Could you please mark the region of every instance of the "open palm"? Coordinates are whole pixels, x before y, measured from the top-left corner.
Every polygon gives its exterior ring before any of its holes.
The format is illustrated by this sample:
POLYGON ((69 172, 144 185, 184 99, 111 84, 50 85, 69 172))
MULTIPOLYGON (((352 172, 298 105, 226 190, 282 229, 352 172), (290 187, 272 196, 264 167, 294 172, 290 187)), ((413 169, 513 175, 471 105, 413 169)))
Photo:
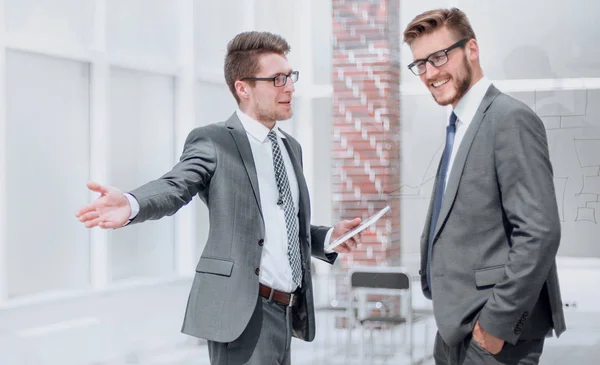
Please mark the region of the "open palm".
POLYGON ((88 228, 90 228, 98 226, 102 228, 119 228, 126 224, 131 214, 131 208, 128 200, 122 191, 114 187, 101 185, 95 182, 90 182, 86 185, 90 190, 101 194, 99 198, 82 208, 76 213, 76 217, 88 228))

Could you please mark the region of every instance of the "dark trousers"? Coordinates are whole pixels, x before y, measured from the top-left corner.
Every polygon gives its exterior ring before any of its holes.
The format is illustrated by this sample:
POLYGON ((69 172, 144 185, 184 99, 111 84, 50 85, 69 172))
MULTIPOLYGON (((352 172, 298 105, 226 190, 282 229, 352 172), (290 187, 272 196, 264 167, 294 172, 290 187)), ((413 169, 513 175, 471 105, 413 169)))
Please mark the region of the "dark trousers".
POLYGON ((501 351, 497 354, 493 355, 482 348, 479 345, 470 335, 458 345, 454 346, 450 346, 444 342, 438 332, 435 339, 434 352, 435 365, 537 365, 543 349, 544 339, 526 340, 519 340, 516 345, 506 343, 501 351))
MULTIPOLYGON (((240 336, 232 342, 226 343, 208 341, 209 356, 211 365, 290 365, 291 325, 291 308, 259 296, 256 307, 246 328, 240 336)), ((230 315, 235 316, 235 312, 230 315)))

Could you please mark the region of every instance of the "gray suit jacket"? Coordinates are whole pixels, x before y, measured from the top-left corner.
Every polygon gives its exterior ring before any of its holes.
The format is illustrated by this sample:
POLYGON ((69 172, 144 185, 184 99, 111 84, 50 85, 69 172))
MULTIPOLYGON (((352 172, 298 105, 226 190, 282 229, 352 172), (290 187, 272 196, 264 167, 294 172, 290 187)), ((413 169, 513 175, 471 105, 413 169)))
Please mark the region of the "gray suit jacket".
POLYGON ((485 330, 509 343, 515 344, 519 339, 543 338, 553 328, 557 336, 565 330, 565 326, 555 260, 560 240, 560 225, 545 129, 540 119, 524 104, 502 93, 492 85, 488 90, 471 123, 457 152, 449 178, 435 232, 431 266, 432 288, 428 288, 425 274, 432 205, 431 203, 421 241, 421 279, 424 295, 433 300, 434 313, 441 337, 450 345, 456 345, 470 333, 477 318, 485 330))
MULTIPOLYGON (((246 327, 257 303, 259 287, 259 271, 265 231, 261 208, 257 175, 250 145, 245 131, 235 112, 227 121, 194 129, 187 138, 180 161, 169 173, 132 191, 140 205, 140 212, 131 223, 137 223, 174 214, 197 194, 208 205, 210 224, 208 239, 198 264, 189 297, 182 330, 186 334, 220 342, 230 342, 237 338, 246 327)), ((293 322, 294 336, 311 342, 315 334, 315 325, 310 264, 311 255, 331 263, 336 259, 336 254, 325 255, 324 242, 328 227, 311 226, 309 195, 303 174, 300 143, 287 134, 284 143, 293 164, 299 187, 299 206, 300 242, 304 273, 299 304, 293 311, 293 322)))

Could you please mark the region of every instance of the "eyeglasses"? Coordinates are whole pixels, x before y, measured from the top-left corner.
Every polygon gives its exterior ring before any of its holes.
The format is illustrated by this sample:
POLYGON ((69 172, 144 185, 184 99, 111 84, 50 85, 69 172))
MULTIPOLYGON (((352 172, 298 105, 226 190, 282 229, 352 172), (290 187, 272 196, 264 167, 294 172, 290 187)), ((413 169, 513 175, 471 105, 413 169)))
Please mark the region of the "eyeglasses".
POLYGON ((281 74, 271 78, 266 78, 250 77, 242 78, 241 81, 249 80, 252 81, 272 81, 275 87, 283 87, 286 83, 288 78, 290 78, 294 84, 299 80, 299 71, 292 71, 288 75, 281 74))
POLYGON ((459 41, 447 48, 430 54, 427 58, 415 60, 415 61, 408 65, 408 67, 416 76, 420 76, 426 72, 426 63, 429 62, 433 66, 437 68, 442 66, 448 62, 448 52, 458 47, 462 47, 471 39, 467 38, 459 41))

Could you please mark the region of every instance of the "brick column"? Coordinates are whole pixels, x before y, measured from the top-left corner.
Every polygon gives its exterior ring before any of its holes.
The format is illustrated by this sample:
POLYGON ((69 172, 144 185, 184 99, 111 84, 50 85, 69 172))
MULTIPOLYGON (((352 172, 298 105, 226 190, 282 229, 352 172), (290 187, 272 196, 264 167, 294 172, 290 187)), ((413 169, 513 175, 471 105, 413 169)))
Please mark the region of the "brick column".
POLYGON ((333 165, 333 177, 332 182, 334 222, 340 219, 350 219, 357 216, 366 218, 387 205, 392 209, 376 223, 375 228, 364 231, 362 239, 363 245, 356 253, 343 256, 343 267, 379 265, 398 265, 400 256, 400 198, 394 193, 399 187, 399 168, 400 164, 399 143, 399 51, 400 47, 399 20, 399 0, 333 0, 333 82, 334 86, 333 165))

